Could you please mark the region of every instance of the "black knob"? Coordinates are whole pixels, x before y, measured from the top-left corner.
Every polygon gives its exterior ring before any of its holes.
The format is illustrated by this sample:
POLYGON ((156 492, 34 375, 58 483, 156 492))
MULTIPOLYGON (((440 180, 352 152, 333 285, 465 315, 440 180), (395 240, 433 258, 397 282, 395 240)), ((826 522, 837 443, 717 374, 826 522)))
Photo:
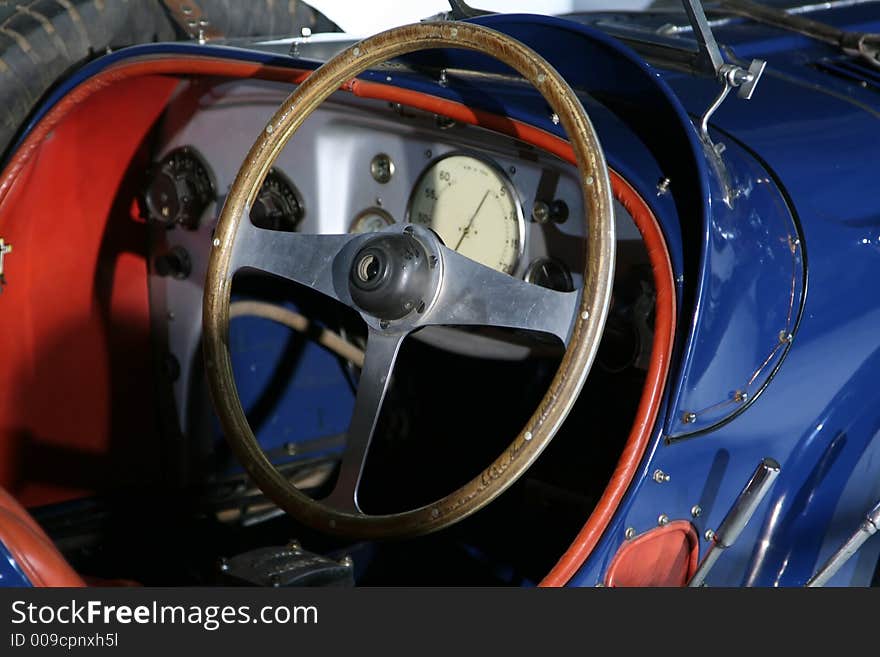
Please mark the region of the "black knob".
POLYGON ((171 152, 155 166, 153 175, 145 194, 145 203, 151 219, 168 227, 179 224, 189 229, 196 229, 203 213, 215 196, 212 183, 206 167, 198 156, 189 148, 182 148, 171 152))
POLYGON ((164 254, 157 256, 155 260, 155 270, 157 274, 163 277, 170 276, 180 280, 185 279, 191 274, 192 268, 191 260, 187 251, 182 247, 176 246, 164 254))

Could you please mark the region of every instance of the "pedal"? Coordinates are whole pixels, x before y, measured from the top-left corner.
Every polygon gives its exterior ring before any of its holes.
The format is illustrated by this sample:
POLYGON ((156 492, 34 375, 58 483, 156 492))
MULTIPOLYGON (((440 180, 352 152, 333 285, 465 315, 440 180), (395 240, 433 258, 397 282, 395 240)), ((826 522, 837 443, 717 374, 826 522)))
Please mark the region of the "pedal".
POLYGON ((292 542, 287 545, 260 548, 220 561, 221 578, 224 584, 243 586, 279 587, 354 587, 354 564, 349 556, 337 561, 303 549, 297 542, 292 542))

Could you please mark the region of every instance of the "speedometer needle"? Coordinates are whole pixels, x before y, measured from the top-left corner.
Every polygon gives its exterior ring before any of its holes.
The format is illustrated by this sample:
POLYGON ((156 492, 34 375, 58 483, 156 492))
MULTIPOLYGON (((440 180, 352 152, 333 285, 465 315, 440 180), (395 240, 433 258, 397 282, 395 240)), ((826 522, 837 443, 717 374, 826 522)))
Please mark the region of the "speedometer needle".
POLYGON ((461 236, 454 249, 457 252, 465 237, 468 235, 476 217, 479 213, 491 190, 487 190, 484 195, 477 208, 471 217, 463 231, 461 236))

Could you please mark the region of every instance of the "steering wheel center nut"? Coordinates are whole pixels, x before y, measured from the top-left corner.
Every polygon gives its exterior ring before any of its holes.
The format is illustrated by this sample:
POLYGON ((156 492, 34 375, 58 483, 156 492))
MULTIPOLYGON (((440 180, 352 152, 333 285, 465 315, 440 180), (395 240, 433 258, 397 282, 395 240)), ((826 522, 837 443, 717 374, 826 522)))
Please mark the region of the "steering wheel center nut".
POLYGON ((397 320, 424 306, 424 300, 431 296, 431 277, 428 253, 419 240, 407 233, 375 236, 359 249, 353 259, 349 274, 349 290, 353 301, 361 310, 382 320, 397 320))

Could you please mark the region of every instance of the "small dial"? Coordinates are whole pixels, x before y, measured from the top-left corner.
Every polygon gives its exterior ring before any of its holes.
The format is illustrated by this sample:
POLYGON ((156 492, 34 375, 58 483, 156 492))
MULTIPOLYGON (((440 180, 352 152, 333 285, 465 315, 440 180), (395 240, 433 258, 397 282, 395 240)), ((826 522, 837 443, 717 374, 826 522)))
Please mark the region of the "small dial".
POLYGON ((550 258, 538 258, 529 265, 524 278, 528 282, 561 292, 571 292, 574 288, 573 281, 570 273, 567 267, 556 259, 550 258))
POLYGON ((393 217, 385 211, 379 208, 371 207, 361 212, 356 216, 351 225, 349 231, 351 233, 370 233, 379 231, 386 227, 395 223, 393 217))
POLYGON ((430 227, 440 236, 446 246, 480 263, 506 273, 513 273, 522 250, 523 228, 522 214, 513 185, 498 167, 484 160, 464 154, 453 154, 437 160, 421 175, 414 188, 409 202, 409 221, 430 227))
POLYGON ((304 215, 304 209, 298 193, 290 181, 277 170, 272 169, 268 174, 253 205, 250 215, 252 223, 259 228, 290 232, 294 231, 304 215))
POLYGON ((208 168, 199 155, 191 147, 182 147, 171 152, 154 167, 152 177, 144 196, 147 209, 152 220, 169 228, 177 224, 192 230, 198 228, 202 215, 207 207, 216 197, 208 168))

